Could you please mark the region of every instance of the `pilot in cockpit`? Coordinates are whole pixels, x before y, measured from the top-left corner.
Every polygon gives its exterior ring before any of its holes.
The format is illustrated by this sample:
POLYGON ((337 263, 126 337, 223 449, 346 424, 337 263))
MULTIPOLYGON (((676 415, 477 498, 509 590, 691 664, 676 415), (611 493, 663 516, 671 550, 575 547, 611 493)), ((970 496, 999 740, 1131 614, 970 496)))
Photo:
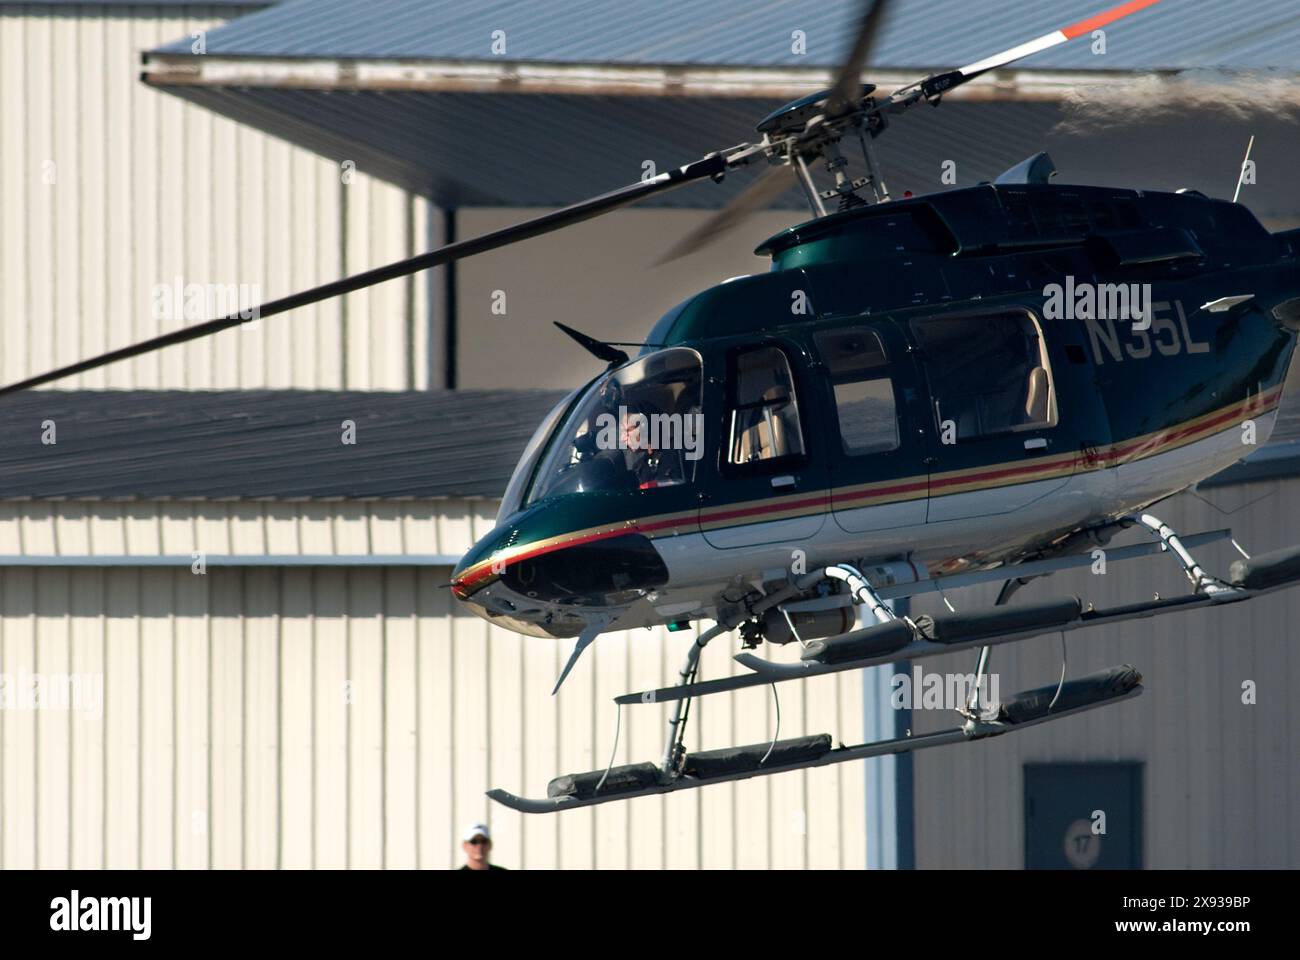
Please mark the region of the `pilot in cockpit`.
POLYGON ((586 492, 632 492, 685 484, 693 474, 694 461, 700 459, 702 420, 699 411, 701 384, 699 356, 692 351, 674 348, 632 362, 629 366, 607 374, 580 399, 568 424, 560 423, 548 452, 539 464, 527 502, 535 502, 543 497, 586 492))
POLYGON ((651 404, 639 402, 643 397, 631 396, 635 391, 625 390, 616 377, 611 377, 601 387, 585 428, 576 440, 579 461, 590 465, 587 472, 593 480, 599 476, 605 489, 629 488, 648 489, 680 481, 673 473, 672 459, 653 446, 652 419, 656 412, 651 404))
POLYGON ((646 489, 658 486, 670 478, 664 475, 666 464, 662 451, 656 449, 651 445, 653 438, 650 431, 651 413, 641 409, 624 406, 620 411, 620 445, 624 454, 624 464, 629 474, 633 476, 639 489, 646 489))

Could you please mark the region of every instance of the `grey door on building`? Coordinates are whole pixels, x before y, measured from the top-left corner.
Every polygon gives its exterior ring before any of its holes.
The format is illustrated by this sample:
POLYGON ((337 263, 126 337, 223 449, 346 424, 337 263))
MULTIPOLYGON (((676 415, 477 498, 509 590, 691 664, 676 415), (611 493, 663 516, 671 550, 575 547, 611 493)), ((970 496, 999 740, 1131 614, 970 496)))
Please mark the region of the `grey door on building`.
POLYGON ((1073 764, 1026 764, 1024 768, 1025 862, 1026 869, 1140 869, 1142 865, 1142 765, 1138 763, 1077 763, 1073 764))

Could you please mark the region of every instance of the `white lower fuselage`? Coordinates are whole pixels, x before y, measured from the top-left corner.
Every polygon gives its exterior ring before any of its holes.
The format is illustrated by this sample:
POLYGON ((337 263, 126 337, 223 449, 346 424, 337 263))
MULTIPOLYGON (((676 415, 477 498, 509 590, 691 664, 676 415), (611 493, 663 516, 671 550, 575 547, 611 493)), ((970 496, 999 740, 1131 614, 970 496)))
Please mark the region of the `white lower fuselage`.
POLYGON ((656 539, 655 544, 670 572, 669 584, 647 600, 651 603, 618 624, 627 627, 712 615, 725 593, 745 584, 773 580, 838 562, 859 562, 869 565, 900 561, 911 563, 922 577, 955 573, 1019 557, 1071 530, 1101 526, 1176 493, 1240 461, 1268 439, 1278 414, 1276 408, 1254 418, 1254 446, 1244 443, 1241 422, 1189 443, 1112 466, 1078 470, 1066 477, 822 514, 817 530, 810 535, 807 517, 656 539), (723 546, 730 535, 735 537, 736 546, 723 546))

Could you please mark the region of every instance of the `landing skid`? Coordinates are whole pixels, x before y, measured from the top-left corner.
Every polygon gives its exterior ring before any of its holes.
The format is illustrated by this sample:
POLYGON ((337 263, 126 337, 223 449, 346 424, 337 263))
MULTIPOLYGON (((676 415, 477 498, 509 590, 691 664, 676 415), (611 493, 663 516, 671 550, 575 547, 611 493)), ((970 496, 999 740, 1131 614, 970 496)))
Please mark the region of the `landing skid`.
MULTIPOLYGON (((684 732, 692 699, 747 688, 980 647, 975 689, 987 668, 991 647, 1032 637, 1241 601, 1300 583, 1300 546, 1232 563, 1227 582, 1208 575, 1187 548, 1228 534, 1225 530, 1182 539, 1155 516, 1143 515, 1130 521, 1145 526, 1159 542, 1149 546, 1174 557, 1193 586, 1190 594, 1097 610, 1070 596, 1018 607, 1002 606, 1020 582, 1089 560, 1068 557, 1017 565, 999 572, 1008 579, 994 609, 972 613, 898 619, 860 571, 846 563, 809 574, 750 606, 747 617, 760 617, 770 609, 783 611, 819 581, 838 580, 847 584, 852 602, 866 606, 878 623, 832 638, 803 643, 799 663, 774 663, 746 653, 733 658, 751 673, 695 683, 700 652, 711 639, 739 625, 721 623, 701 634, 692 646, 678 685, 617 696, 618 705, 673 702, 668 739, 660 764, 641 763, 558 777, 550 783, 546 799, 527 799, 497 788, 487 796, 513 809, 528 813, 545 813, 849 761, 998 736, 1135 697, 1143 690, 1138 670, 1126 665, 1019 694, 998 706, 996 714, 981 709, 976 693, 961 713, 966 721, 960 726, 930 734, 835 747, 829 734, 693 753, 684 749, 684 732)), ((1140 556, 1153 551, 1133 547, 1116 550, 1111 560, 1140 556)), ((923 583, 909 586, 914 594, 926 589, 923 583)))
POLYGON ((938 732, 850 746, 832 747, 832 738, 828 734, 685 755, 682 772, 674 777, 650 763, 611 768, 600 792, 595 789, 606 770, 556 778, 549 792, 570 791, 542 799, 522 798, 501 789, 490 790, 487 796, 512 809, 527 813, 545 813, 646 796, 861 759, 998 736, 1139 696, 1143 689, 1136 669, 1125 665, 1065 683, 1057 707, 1049 713, 1046 706, 1058 689, 1055 685, 1019 694, 1004 706, 996 720, 965 725, 938 732))

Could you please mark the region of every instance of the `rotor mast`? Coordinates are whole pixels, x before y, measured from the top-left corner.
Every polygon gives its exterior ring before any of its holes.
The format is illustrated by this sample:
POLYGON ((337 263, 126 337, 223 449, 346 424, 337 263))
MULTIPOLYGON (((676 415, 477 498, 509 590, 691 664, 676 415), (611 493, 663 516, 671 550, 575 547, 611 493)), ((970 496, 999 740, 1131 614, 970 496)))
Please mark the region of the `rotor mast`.
POLYGON ((832 118, 824 111, 808 116, 809 108, 819 108, 834 91, 826 91, 783 107, 760 124, 758 130, 765 135, 759 146, 771 165, 792 167, 814 219, 832 213, 891 200, 873 146, 873 139, 886 129, 887 123, 871 94, 875 87, 864 83, 855 103, 845 112, 832 118), (841 148, 842 140, 853 136, 858 142, 865 175, 853 176, 849 158, 841 148), (819 160, 832 181, 830 189, 819 189, 812 171, 819 160), (835 202, 835 208, 828 209, 827 202, 835 202))

